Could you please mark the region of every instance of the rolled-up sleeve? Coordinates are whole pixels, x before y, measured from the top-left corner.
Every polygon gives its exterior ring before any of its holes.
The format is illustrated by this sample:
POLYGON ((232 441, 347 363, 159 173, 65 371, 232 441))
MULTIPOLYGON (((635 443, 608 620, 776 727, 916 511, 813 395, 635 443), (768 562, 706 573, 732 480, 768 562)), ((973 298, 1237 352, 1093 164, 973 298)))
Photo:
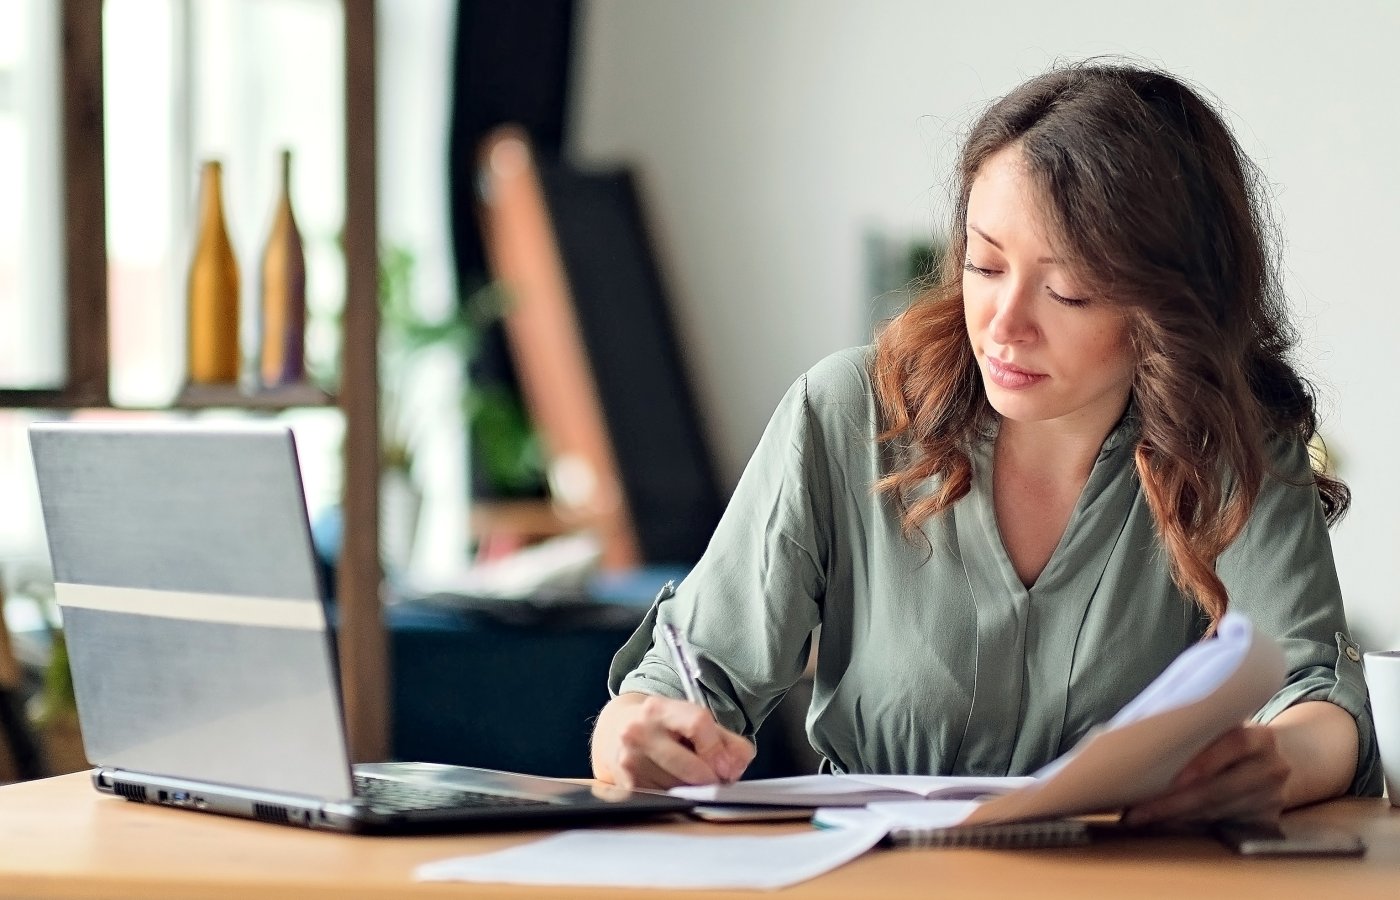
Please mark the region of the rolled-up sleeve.
POLYGON ((670 623, 688 638, 701 670, 699 684, 720 723, 750 738, 801 674, 807 659, 813 630, 819 622, 829 537, 822 525, 830 520, 818 507, 829 500, 821 430, 813 425, 805 375, 787 392, 770 421, 701 560, 671 598, 655 604, 611 662, 608 681, 611 694, 637 692, 684 698, 680 681, 657 628, 670 623))
POLYGON ((1350 789, 1353 794, 1379 796, 1383 787, 1379 757, 1358 646, 1350 639, 1331 545, 1318 492, 1312 481, 1306 446, 1296 441, 1274 446, 1275 475, 1266 478, 1246 528, 1221 557, 1216 568, 1229 593, 1231 609, 1246 614, 1258 628, 1276 638, 1284 650, 1287 668, 1286 685, 1256 714, 1255 721, 1267 723, 1292 706, 1305 701, 1324 700, 1340 706, 1355 718, 1359 740, 1357 766, 1350 789))

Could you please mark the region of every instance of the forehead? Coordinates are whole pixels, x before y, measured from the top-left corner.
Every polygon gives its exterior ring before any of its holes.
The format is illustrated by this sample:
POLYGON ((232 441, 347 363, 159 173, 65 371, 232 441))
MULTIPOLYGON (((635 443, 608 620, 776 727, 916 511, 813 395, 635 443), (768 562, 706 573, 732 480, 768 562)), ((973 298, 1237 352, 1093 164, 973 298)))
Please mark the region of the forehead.
POLYGON ((1048 252, 1053 243, 1043 210, 1043 204, 1019 147, 1013 144, 989 156, 978 169, 970 188, 967 217, 969 228, 974 227, 1000 243, 1009 251, 1014 248, 1048 252))

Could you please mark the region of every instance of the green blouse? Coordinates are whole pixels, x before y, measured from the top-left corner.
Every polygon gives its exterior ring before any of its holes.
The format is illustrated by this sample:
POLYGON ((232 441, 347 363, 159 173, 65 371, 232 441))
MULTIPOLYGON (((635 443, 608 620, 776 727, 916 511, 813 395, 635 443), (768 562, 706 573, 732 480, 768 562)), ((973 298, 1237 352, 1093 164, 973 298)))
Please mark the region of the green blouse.
MULTIPOLYGON (((1057 548, 1032 588, 1022 585, 1001 542, 992 501, 990 442, 974 454, 974 483, 968 496, 923 526, 927 542, 904 538, 893 502, 871 490, 882 470, 867 347, 828 356, 795 383, 777 408, 702 559, 670 599, 657 604, 614 658, 609 676, 610 691, 685 696, 656 627, 671 622, 686 634, 701 660, 701 686, 722 725, 751 737, 806 666, 813 637, 820 642, 807 729, 812 744, 839 772, 1002 775, 1030 773, 1069 750, 1091 727, 1108 719, 1205 632, 1203 617, 1174 584, 1133 464, 1134 425, 1128 417, 1107 437, 1057 548)), ((1216 565, 1232 606, 1281 642, 1288 664, 1287 684, 1255 717, 1264 723, 1298 701, 1327 699, 1355 716, 1361 739, 1353 793, 1380 794, 1382 780, 1358 648, 1349 638, 1327 530, 1302 444, 1281 447, 1275 462, 1288 478, 1266 480, 1248 525, 1216 565)))

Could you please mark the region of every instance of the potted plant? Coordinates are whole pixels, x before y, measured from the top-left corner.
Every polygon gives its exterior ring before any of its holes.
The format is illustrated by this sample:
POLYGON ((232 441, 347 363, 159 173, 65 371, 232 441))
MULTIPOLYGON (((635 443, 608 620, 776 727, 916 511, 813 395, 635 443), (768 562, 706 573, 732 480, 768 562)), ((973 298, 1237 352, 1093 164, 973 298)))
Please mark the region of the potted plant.
MULTIPOLYGON (((387 564, 401 568, 412 550, 412 534, 421 504, 422 492, 414 472, 416 448, 428 430, 441 424, 425 417, 413 394, 420 385, 421 366, 434 352, 450 351, 464 370, 475 358, 484 332, 498 323, 508 302, 504 289, 493 281, 480 286, 442 318, 431 320, 422 315, 415 300, 415 257, 407 248, 391 244, 382 247, 380 261, 380 310, 381 458, 381 522, 387 564)), ((543 458, 536 432, 514 387, 481 378, 464 385, 460 402, 477 478, 495 496, 537 495, 543 488, 543 458)))

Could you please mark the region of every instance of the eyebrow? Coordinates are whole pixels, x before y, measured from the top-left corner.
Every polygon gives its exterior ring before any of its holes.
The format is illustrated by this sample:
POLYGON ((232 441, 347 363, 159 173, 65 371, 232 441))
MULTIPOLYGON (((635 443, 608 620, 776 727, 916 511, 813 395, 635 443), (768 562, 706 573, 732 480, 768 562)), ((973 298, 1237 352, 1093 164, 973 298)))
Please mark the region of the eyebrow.
MULTIPOLYGON (((1003 245, 998 241, 992 237, 975 224, 968 223, 968 229, 975 232, 987 242, 999 250, 1005 251, 1003 245)), ((1049 264, 1058 265, 1063 262, 1055 257, 1041 257, 1036 261, 1041 264, 1049 264)))

